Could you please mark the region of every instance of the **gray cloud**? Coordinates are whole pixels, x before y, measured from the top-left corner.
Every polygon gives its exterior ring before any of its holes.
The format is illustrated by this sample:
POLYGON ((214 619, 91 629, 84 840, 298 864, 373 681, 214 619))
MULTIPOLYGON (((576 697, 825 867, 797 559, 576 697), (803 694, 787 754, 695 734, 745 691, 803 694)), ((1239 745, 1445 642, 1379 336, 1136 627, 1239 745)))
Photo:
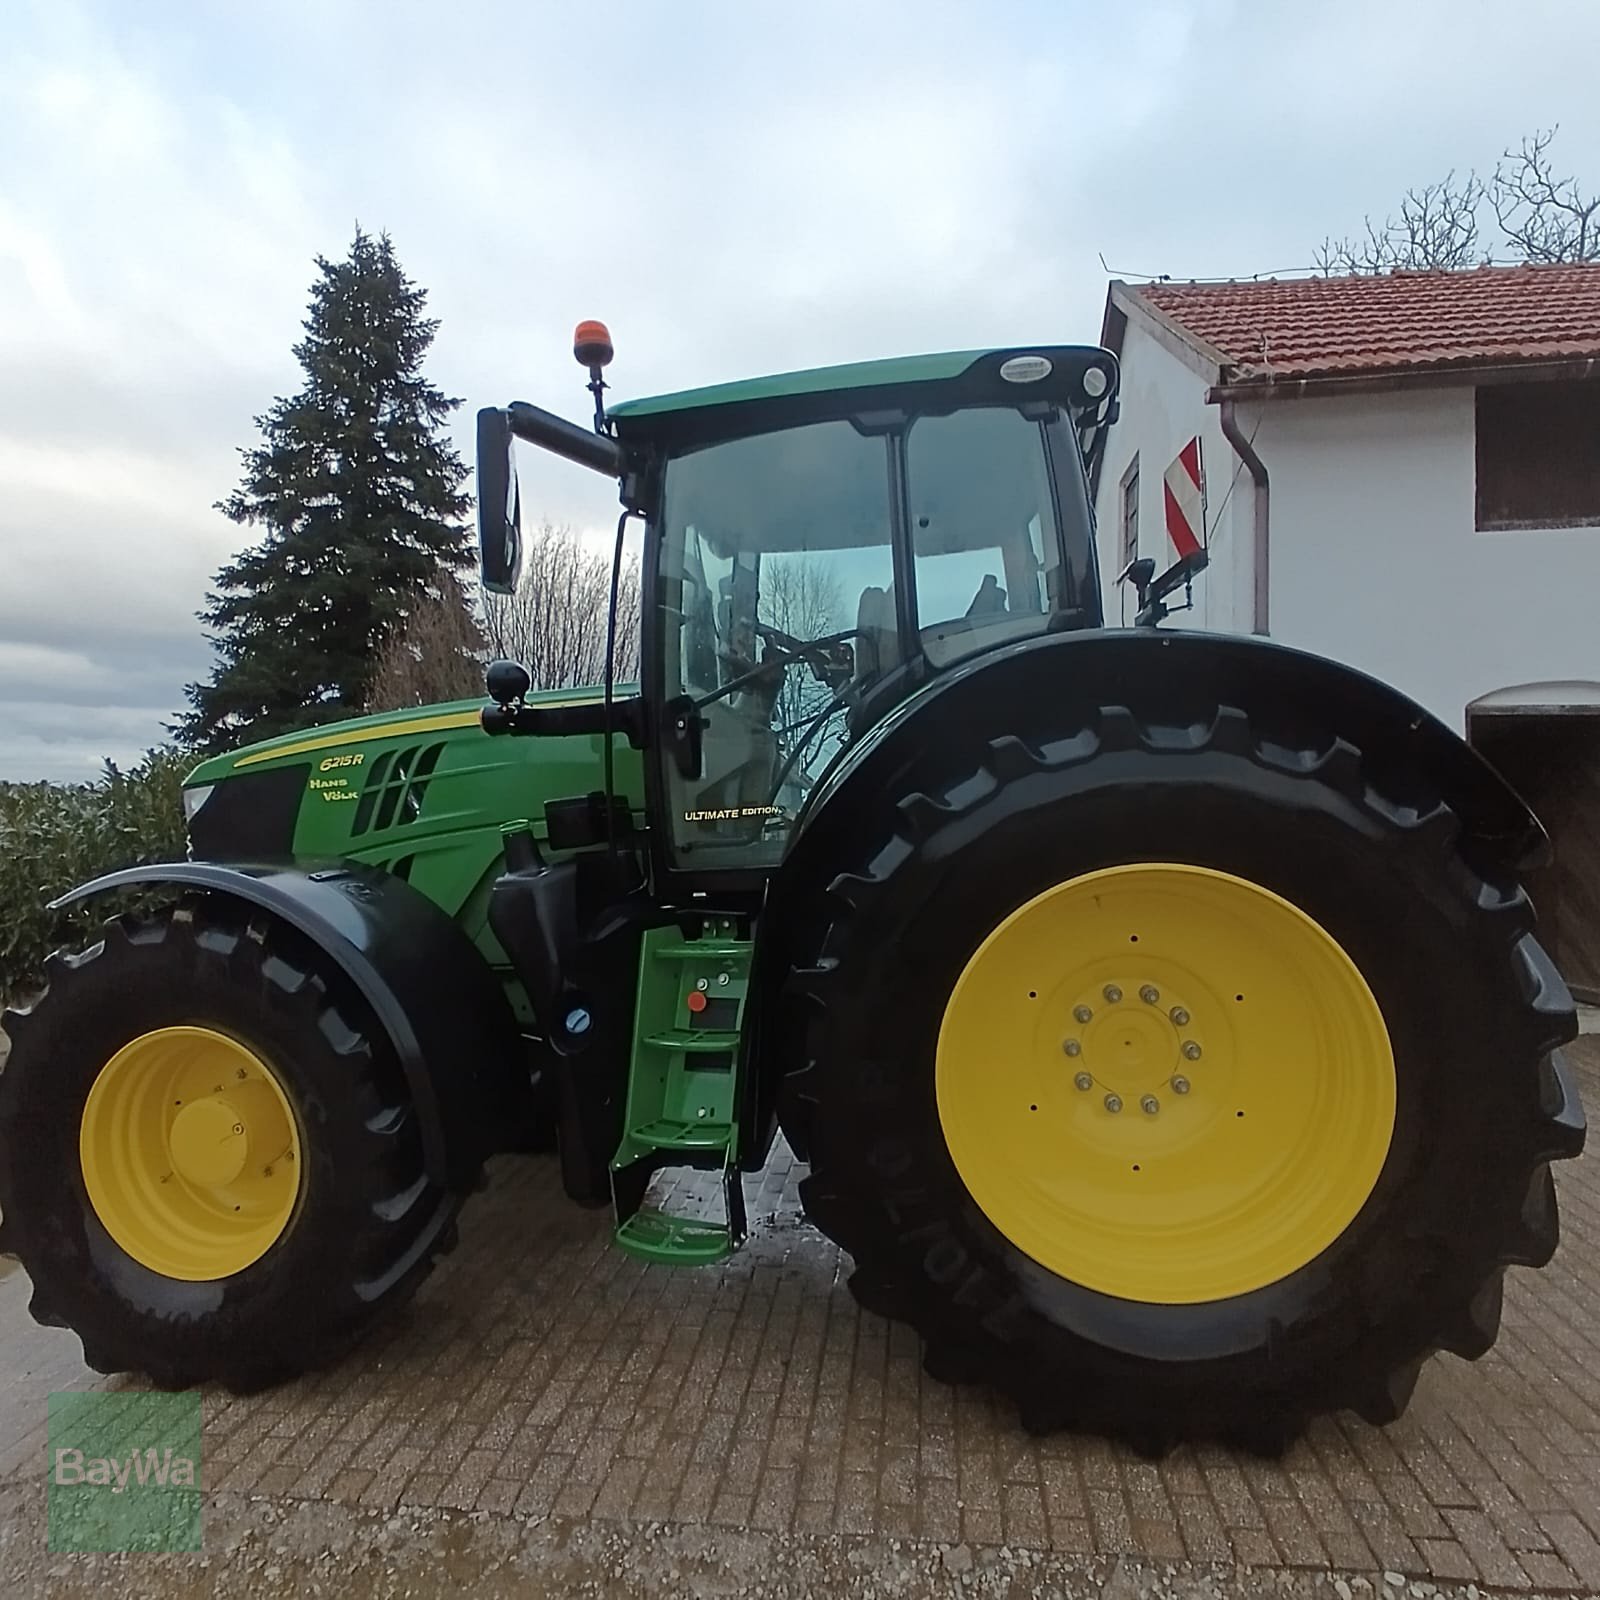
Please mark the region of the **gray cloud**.
MULTIPOLYGON (((398 0, 375 29, 366 8, 271 0, 208 15, 183 6, 24 0, 0 57, 0 616, 0 777, 85 776, 154 742, 209 658, 194 615, 215 569, 250 537, 210 509, 233 485, 254 417, 298 382, 292 357, 317 252, 341 254, 355 222, 387 228, 443 323, 430 371, 466 404, 455 431, 465 453, 475 406, 521 396, 582 416, 587 402, 566 351, 577 318, 605 316, 619 341, 614 379, 622 395, 915 349, 1096 337, 1104 288, 1099 251, 1119 270, 1219 276, 1306 265, 1316 244, 1452 165, 1484 164, 1527 129, 1560 119, 1562 154, 1579 168, 1600 143, 1590 66, 1600 51, 1600 10, 1538 0, 1509 11, 1473 0, 1274 8, 1217 0, 1118 6, 821 3, 796 11, 729 3, 612 8, 481 0, 450 12, 398 0)), ((524 498, 534 512, 597 530, 614 520, 615 496, 602 480, 527 453, 524 498)))

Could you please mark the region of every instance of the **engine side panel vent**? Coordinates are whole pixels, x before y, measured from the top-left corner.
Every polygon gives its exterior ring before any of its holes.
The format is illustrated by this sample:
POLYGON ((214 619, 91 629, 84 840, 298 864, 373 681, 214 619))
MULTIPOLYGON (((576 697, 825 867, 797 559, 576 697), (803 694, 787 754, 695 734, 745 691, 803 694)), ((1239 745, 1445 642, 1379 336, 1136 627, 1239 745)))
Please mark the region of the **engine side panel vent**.
POLYGON ((374 762, 360 798, 352 826, 352 836, 411 824, 420 816, 429 780, 445 747, 443 741, 425 747, 417 746, 397 752, 385 752, 374 762))

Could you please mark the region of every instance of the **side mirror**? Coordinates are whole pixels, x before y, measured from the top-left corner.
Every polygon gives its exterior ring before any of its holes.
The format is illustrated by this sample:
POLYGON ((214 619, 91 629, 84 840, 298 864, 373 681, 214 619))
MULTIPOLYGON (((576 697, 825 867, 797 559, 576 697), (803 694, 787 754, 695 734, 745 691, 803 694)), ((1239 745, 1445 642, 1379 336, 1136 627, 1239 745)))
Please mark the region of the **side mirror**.
POLYGON ((513 451, 512 421, 506 411, 488 406, 477 413, 476 467, 481 579, 485 588, 496 594, 514 593, 522 568, 519 495, 513 451))
POLYGON ((1114 580, 1117 585, 1127 582, 1131 582, 1142 600, 1155 575, 1156 563, 1153 558, 1144 557, 1131 560, 1114 580))

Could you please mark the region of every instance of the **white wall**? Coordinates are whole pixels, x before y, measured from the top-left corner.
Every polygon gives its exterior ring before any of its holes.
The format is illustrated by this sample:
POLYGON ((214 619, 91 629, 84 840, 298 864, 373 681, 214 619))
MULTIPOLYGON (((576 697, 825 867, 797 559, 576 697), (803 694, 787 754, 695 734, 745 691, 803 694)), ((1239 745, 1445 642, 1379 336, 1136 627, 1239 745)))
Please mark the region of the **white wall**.
POLYGON ((1253 584, 1253 484, 1221 432, 1218 407, 1204 404, 1208 380, 1130 323, 1121 359, 1122 418, 1111 429, 1097 497, 1098 539, 1108 625, 1131 624, 1137 604, 1131 591, 1113 589, 1112 581, 1121 569, 1121 483, 1136 451, 1140 460, 1140 553, 1156 560, 1158 574, 1177 558, 1165 531, 1162 476, 1189 438, 1200 435, 1206 482, 1210 567, 1194 586, 1196 611, 1176 617, 1167 625, 1250 632, 1253 584))
MULTIPOLYGON (((1329 399, 1277 400, 1238 408, 1238 422, 1265 464, 1270 480, 1270 634, 1273 639, 1348 663, 1401 689, 1460 732, 1470 702, 1516 687, 1516 704, 1561 699, 1554 685, 1600 685, 1600 528, 1478 533, 1474 526, 1475 454, 1474 391, 1463 387, 1329 399)), ((1110 585, 1120 566, 1120 480, 1136 449, 1141 463, 1141 551, 1164 569, 1174 557, 1162 519, 1161 475, 1188 437, 1200 433, 1207 471, 1212 565, 1196 584, 1197 611, 1174 624, 1249 633, 1253 617, 1253 485, 1220 431, 1219 408, 1203 401, 1208 383, 1130 319, 1124 341, 1122 418, 1111 431, 1096 504, 1108 624, 1134 612, 1110 585)))
POLYGON ((1273 638, 1351 663, 1401 689, 1459 731, 1470 702, 1508 687, 1568 681, 1600 683, 1600 527, 1480 533, 1474 527, 1475 435, 1473 390, 1463 387, 1321 400, 1277 401, 1265 405, 1257 446, 1271 481, 1271 631, 1273 638))

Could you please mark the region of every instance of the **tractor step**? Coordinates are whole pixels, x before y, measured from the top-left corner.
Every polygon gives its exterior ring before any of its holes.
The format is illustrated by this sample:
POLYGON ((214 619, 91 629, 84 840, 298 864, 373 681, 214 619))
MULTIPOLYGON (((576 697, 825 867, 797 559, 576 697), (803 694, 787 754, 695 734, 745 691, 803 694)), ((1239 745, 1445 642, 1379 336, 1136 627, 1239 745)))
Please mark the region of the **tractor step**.
POLYGON ((645 1037, 643 1043, 653 1048, 698 1053, 732 1052, 737 1050, 740 1038, 738 1031, 703 1029, 674 1029, 645 1037))
POLYGON ((627 1254, 642 1261, 671 1266, 694 1266, 712 1264, 729 1256, 735 1247, 732 1231, 726 1223, 672 1216, 653 1209, 641 1209, 620 1225, 615 1232, 616 1244, 627 1254))
POLYGON ((618 1246, 637 1259, 668 1265, 689 1266, 711 1264, 731 1254, 746 1238, 747 1220, 741 1175, 731 1160, 721 1168, 722 1218, 708 1215, 710 1198, 701 1188, 690 1188, 677 1202, 684 1211, 664 1209, 674 1198, 671 1192, 661 1198, 663 1203, 647 1205, 634 1201, 638 1208, 629 1215, 619 1215, 615 1235, 618 1246))
POLYGON ((647 930, 643 936, 635 1037, 622 1137, 612 1162, 614 1172, 661 1153, 684 1152, 700 1158, 720 1152, 728 1164, 737 1160, 736 1072, 751 945, 730 936, 728 926, 718 923, 701 939, 686 939, 677 927, 647 930))
POLYGON ((663 1119, 630 1129, 629 1136, 638 1143, 660 1150, 682 1150, 689 1151, 726 1150, 730 1143, 732 1131, 728 1124, 699 1121, 690 1123, 669 1119, 663 1119))
POLYGON ((738 1176, 739 1136, 735 1084, 751 944, 733 937, 731 923, 715 923, 702 939, 686 939, 677 927, 647 930, 643 936, 634 1046, 622 1135, 611 1164, 619 1247, 637 1259, 675 1265, 701 1265, 722 1259, 741 1243, 745 1233, 743 1195, 738 1176), (681 1164, 721 1168, 726 1221, 674 1215, 640 1204, 651 1172, 681 1164))

